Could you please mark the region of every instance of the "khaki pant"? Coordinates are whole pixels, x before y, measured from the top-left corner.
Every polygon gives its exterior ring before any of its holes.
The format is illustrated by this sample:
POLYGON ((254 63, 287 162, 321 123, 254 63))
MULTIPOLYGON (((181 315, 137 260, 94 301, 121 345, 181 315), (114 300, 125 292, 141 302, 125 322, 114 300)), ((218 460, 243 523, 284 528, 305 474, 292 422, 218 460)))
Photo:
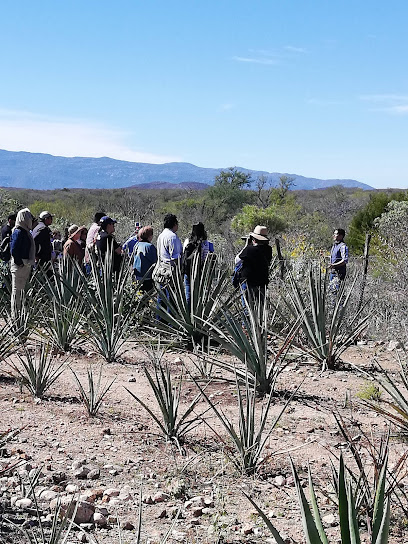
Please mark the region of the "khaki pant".
POLYGON ((10 269, 12 277, 11 304, 11 314, 13 319, 16 319, 19 315, 21 309, 22 303, 22 293, 24 289, 31 272, 32 267, 30 264, 26 265, 19 266, 12 262, 10 266, 10 269))

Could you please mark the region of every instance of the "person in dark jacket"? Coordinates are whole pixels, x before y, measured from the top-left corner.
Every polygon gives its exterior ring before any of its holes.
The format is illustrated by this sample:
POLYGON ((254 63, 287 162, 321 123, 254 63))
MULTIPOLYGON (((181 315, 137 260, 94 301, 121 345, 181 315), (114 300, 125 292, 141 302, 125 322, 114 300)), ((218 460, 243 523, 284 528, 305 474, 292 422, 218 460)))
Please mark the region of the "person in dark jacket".
POLYGON ((51 213, 47 211, 43 211, 39 216, 39 221, 32 234, 35 243, 36 257, 36 262, 38 266, 44 268, 49 274, 51 271, 52 247, 52 230, 49 228, 53 221, 53 217, 51 213))
POLYGON ((96 239, 96 244, 98 255, 102 264, 105 260, 107 252, 111 252, 113 264, 113 271, 117 275, 119 274, 121 267, 123 250, 120 244, 116 240, 114 236, 116 220, 115 220, 108 216, 103 216, 100 221, 100 230, 96 239))
POLYGON ((138 281, 144 280, 139 289, 145 292, 151 291, 153 288, 153 283, 152 276, 153 268, 157 261, 157 248, 151 243, 153 238, 153 230, 152 226, 145 226, 140 229, 138 233, 140 240, 134 248, 134 261, 133 266, 135 278, 138 281))
POLYGON ((15 228, 13 230, 10 243, 11 259, 10 269, 12 277, 11 308, 12 317, 16 320, 21 309, 22 302, 21 297, 35 261, 35 244, 31 232, 33 221, 33 217, 29 209, 26 208, 19 211, 16 218, 15 228))
POLYGON ((272 249, 270 245, 266 226, 258 225, 249 235, 249 242, 241 252, 238 257, 242 260, 241 278, 243 285, 243 289, 248 292, 251 298, 256 299, 260 298, 264 300, 266 288, 269 282, 269 268, 272 258, 272 249))
POLYGON ((10 250, 10 244, 13 227, 14 229, 16 218, 16 214, 9 214, 6 225, 3 226, 1 230, 0 258, 2 260, 5 262, 9 262, 11 257, 10 250))

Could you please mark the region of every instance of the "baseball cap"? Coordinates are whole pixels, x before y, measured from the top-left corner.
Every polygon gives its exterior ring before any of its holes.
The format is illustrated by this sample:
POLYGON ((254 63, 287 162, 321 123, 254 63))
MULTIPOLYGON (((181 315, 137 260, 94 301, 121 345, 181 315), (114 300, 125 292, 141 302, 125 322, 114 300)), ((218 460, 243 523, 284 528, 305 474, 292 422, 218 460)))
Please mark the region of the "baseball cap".
POLYGON ((113 224, 117 223, 117 221, 113 219, 109 216, 104 216, 100 219, 99 223, 102 227, 102 225, 113 224))
POLYGON ((45 219, 51 217, 53 217, 53 213, 52 215, 51 213, 47 211, 44 211, 39 214, 39 219, 45 219))

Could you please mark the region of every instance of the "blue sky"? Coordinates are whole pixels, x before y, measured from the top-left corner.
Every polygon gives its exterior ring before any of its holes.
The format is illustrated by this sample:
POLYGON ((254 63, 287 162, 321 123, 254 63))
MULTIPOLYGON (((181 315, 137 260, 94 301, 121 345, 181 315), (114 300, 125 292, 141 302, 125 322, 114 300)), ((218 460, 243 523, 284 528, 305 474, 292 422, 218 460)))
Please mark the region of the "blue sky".
POLYGON ((184 161, 207 167, 241 166, 248 168, 324 178, 354 178, 376 187, 408 187, 407 135, 408 123, 408 72, 406 68, 408 1, 353 0, 207 1, 104 0, 28 1, 3 2, 0 23, 1 70, 0 101, 0 148, 74 156, 109 156, 120 159, 147 162, 184 161))

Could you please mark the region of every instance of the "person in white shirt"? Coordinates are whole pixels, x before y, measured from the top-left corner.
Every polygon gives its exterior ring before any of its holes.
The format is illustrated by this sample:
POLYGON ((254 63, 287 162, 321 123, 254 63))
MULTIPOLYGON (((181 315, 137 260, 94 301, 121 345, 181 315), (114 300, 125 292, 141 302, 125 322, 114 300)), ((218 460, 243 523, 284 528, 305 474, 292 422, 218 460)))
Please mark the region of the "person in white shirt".
POLYGON ((174 266, 181 257, 182 255, 183 249, 181 241, 177 235, 178 225, 177 217, 173 214, 167 214, 164 218, 164 229, 159 236, 157 240, 158 262, 170 264, 174 266))
MULTIPOLYGON (((153 279, 160 288, 157 303, 158 308, 163 306, 163 290, 167 299, 170 297, 166 286, 171 277, 171 269, 176 266, 182 257, 183 249, 181 241, 177 235, 178 225, 177 217, 173 214, 166 214, 164 218, 164 229, 159 236, 157 240, 157 262, 155 270, 153 273, 153 279), (159 274, 155 278, 155 271, 159 274), (163 279, 156 279, 160 277, 163 279)), ((170 311, 169 306, 166 311, 170 311)))

